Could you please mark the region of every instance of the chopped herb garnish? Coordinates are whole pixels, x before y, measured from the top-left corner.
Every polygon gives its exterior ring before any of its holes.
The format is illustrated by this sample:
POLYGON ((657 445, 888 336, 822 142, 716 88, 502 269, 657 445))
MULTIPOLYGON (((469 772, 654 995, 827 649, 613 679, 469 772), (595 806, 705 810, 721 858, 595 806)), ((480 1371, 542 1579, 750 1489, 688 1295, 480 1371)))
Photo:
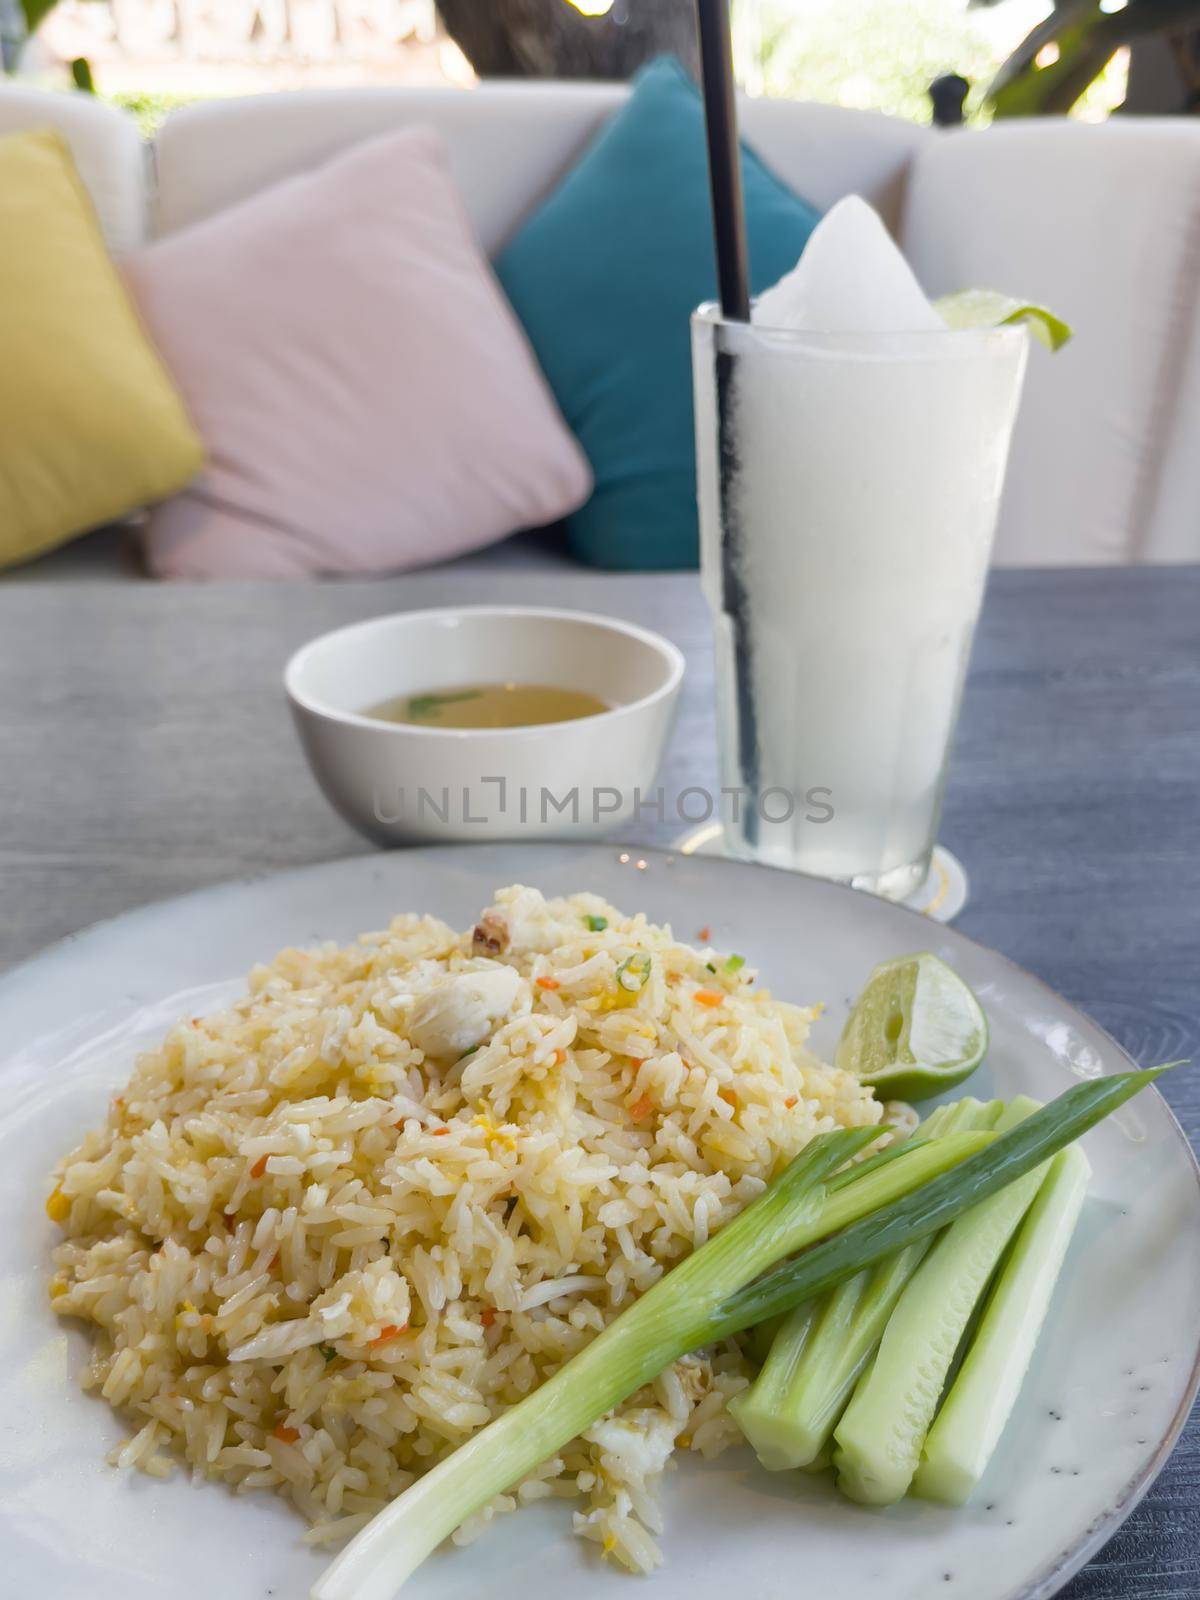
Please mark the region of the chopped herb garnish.
POLYGON ((317 1345, 317 1349, 327 1364, 336 1358, 337 1354, 336 1350, 330 1345, 322 1343, 317 1345))
POLYGON ((444 706, 480 697, 481 690, 466 690, 464 691, 439 694, 433 693, 414 696, 409 699, 408 710, 410 717, 426 719, 435 717, 444 706))
POLYGON ((728 958, 724 964, 725 971, 732 974, 738 972, 745 964, 745 958, 739 954, 733 954, 728 958))
POLYGON ((706 962, 705 967, 708 972, 715 974, 717 971, 716 965, 711 962, 706 962))
POLYGON ((643 988, 650 974, 651 968, 651 957, 647 954, 634 954, 622 961, 616 969, 616 979, 619 987, 627 992, 636 993, 643 988))
POLYGON ((596 915, 588 914, 583 917, 584 925, 592 932, 601 932, 608 928, 608 921, 606 917, 596 915))

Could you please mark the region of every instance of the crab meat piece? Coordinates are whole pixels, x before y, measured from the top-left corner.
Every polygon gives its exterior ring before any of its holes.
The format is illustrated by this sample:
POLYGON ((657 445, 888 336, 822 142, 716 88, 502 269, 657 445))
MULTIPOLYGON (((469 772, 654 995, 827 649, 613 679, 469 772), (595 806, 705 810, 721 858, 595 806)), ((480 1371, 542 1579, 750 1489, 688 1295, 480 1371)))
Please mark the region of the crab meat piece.
POLYGON ((525 982, 515 969, 498 964, 453 975, 416 999, 408 1020, 408 1038, 427 1056, 437 1058, 456 1058, 480 1045, 492 1034, 498 1021, 514 1008, 525 982))
POLYGON ((494 912, 485 912, 473 930, 472 941, 473 948, 476 953, 502 954, 508 946, 510 935, 508 925, 504 918, 494 912))
POLYGON ((580 925, 578 917, 572 912, 567 923, 559 921, 540 892, 530 887, 516 885, 499 891, 496 903, 484 910, 477 927, 485 930, 494 929, 498 923, 505 928, 507 936, 504 948, 505 954, 547 952, 555 949, 568 937, 579 933, 580 925))

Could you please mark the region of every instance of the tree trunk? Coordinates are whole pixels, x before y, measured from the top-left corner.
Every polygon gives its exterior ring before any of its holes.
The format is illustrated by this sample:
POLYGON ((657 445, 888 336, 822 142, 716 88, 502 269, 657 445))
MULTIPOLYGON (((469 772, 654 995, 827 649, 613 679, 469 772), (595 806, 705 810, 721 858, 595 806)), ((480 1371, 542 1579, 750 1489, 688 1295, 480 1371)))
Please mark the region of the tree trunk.
POLYGON ((1182 89, 1183 99, 1182 109, 1185 114, 1200 115, 1200 28, 1173 33, 1169 38, 1182 89))
POLYGON ((1200 114, 1200 30, 1185 30, 1178 33, 1151 35, 1135 38, 1132 43, 1128 87, 1125 101, 1120 110, 1126 115, 1200 114))
POLYGON ((586 16, 567 0, 438 0, 438 9, 447 31, 480 77, 506 77, 627 79, 646 59, 663 52, 674 52, 694 74, 699 70, 694 0, 616 0, 604 16, 586 16))

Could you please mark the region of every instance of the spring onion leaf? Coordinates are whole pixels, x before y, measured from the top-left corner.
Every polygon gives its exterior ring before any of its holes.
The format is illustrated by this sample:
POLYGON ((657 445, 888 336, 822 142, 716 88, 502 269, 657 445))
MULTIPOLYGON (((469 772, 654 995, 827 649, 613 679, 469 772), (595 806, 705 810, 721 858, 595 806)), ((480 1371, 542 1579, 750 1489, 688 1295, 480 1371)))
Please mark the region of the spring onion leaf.
MULTIPOLYGON (((794 1262, 786 1262, 731 1296, 712 1321, 715 1337, 724 1337, 785 1311, 808 1298, 824 1292, 881 1257, 940 1230, 973 1205, 1029 1172, 1087 1131, 1178 1062, 1155 1068, 1110 1075, 1077 1084, 1007 1133, 992 1140, 983 1135, 958 1135, 958 1139, 986 1139, 985 1147, 920 1189, 864 1218, 839 1237, 830 1238, 794 1262)), ((950 1140, 936 1140, 930 1149, 950 1140)))
POLYGON ((444 706, 451 704, 478 698, 482 691, 476 690, 442 693, 429 693, 411 697, 408 703, 408 714, 415 718, 425 719, 437 716, 444 706))
POLYGON ((591 932, 601 932, 607 929, 608 925, 608 919, 604 916, 592 914, 586 914, 583 919, 585 925, 591 932))
POLYGON ((831 1193, 851 1182, 857 1182, 865 1175, 901 1156, 908 1156, 928 1142, 926 1138, 914 1136, 892 1143, 854 1166, 844 1168, 829 1179, 825 1188, 831 1193))
POLYGON ((630 956, 617 965, 615 976, 618 986, 627 992, 636 993, 642 989, 649 978, 652 962, 648 954, 641 953, 630 956))

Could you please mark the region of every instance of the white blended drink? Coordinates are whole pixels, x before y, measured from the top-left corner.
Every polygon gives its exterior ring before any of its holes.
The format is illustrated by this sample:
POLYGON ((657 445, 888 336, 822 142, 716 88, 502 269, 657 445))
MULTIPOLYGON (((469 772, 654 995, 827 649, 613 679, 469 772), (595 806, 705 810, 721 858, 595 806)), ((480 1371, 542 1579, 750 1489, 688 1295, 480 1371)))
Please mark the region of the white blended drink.
POLYGON ((1026 354, 1026 335, 1020 327, 952 332, 929 304, 869 206, 843 201, 816 229, 798 268, 756 304, 752 325, 727 322, 705 307, 693 319, 702 580, 715 619, 722 786, 745 794, 723 806, 727 842, 736 853, 902 898, 922 883, 935 840, 948 754, 982 595, 1026 354))

